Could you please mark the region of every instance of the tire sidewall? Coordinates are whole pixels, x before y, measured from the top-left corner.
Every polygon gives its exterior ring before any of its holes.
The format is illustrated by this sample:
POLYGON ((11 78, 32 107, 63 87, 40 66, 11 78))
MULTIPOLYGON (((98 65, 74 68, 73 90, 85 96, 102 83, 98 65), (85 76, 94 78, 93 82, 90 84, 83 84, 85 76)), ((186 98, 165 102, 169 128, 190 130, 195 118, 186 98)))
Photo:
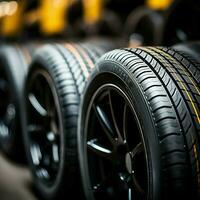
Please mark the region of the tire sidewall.
POLYGON ((25 62, 21 56, 19 50, 14 47, 8 46, 3 46, 0 50, 0 58, 2 67, 5 72, 8 79, 10 90, 12 96, 11 96, 14 106, 15 104, 15 109, 16 113, 14 125, 15 129, 11 138, 10 138, 8 143, 2 147, 6 154, 10 155, 12 157, 20 147, 17 147, 17 141, 21 142, 21 135, 22 125, 21 121, 22 109, 21 103, 23 94, 23 86, 26 74, 26 69, 25 62))
POLYGON ((159 152, 160 152, 158 138, 157 139, 156 129, 153 122, 153 117, 148 103, 143 92, 133 76, 118 62, 104 60, 99 62, 96 68, 92 74, 90 80, 87 85, 86 89, 81 102, 79 119, 78 134, 78 146, 79 158, 82 180, 84 188, 85 195, 87 199, 94 199, 91 191, 89 177, 87 168, 86 153, 86 137, 84 129, 85 124, 86 120, 86 115, 91 96, 92 96, 97 89, 105 83, 109 83, 113 84, 117 86, 127 95, 135 110, 138 116, 141 126, 144 135, 143 135, 146 146, 146 151, 148 156, 148 160, 150 181, 149 197, 147 198, 154 200, 160 199, 162 187, 162 181, 160 157, 159 152))
MULTIPOLYGON (((25 115, 23 119, 24 129, 24 138, 26 146, 26 151, 27 157, 33 176, 34 180, 34 184, 39 193, 38 195, 41 195, 43 199, 44 198, 49 199, 53 199, 59 194, 60 188, 61 188, 66 176, 65 171, 65 167, 67 166, 64 166, 65 156, 64 154, 66 145, 65 132, 63 125, 64 125, 63 118, 63 114, 61 110, 61 104, 59 99, 59 95, 56 88, 56 84, 54 80, 55 80, 53 76, 54 72, 52 70, 52 63, 49 57, 52 56, 45 51, 39 51, 34 57, 30 67, 26 82, 25 91, 25 97, 27 98, 28 94, 28 83, 31 77, 37 70, 41 70, 48 74, 52 82, 52 85, 54 85, 56 94, 56 97, 58 104, 56 109, 60 109, 59 123, 62 129, 60 137, 60 162, 58 172, 56 179, 52 185, 50 186, 47 185, 40 180, 35 173, 35 167, 32 160, 30 150, 30 142, 28 134, 28 129, 27 125, 28 121, 26 116, 25 115)), ((26 98, 25 101, 25 105, 26 111, 25 111, 27 114, 27 100, 26 98)), ((53 52, 56 50, 49 46, 48 47, 52 48, 53 52)))

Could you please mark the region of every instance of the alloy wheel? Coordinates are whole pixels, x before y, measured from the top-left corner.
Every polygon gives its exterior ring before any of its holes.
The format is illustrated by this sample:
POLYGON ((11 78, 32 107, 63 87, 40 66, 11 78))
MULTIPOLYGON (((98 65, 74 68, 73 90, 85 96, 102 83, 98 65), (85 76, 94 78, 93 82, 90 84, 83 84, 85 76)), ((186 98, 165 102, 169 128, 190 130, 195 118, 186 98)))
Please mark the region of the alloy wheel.
POLYGON ((146 199, 148 193, 149 175, 147 157, 142 130, 137 115, 126 94, 117 86, 110 84, 105 84, 94 94, 90 103, 86 118, 85 130, 84 133, 87 133, 85 145, 88 169, 89 180, 93 194, 94 199, 141 199, 146 199))

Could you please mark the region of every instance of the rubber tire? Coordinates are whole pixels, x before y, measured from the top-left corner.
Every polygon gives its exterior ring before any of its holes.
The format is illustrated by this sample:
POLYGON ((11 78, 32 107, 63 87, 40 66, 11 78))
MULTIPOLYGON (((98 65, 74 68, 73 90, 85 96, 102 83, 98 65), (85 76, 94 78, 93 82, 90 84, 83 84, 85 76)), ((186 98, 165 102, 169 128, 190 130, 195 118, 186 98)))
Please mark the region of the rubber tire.
POLYGON ((8 79, 9 85, 9 89, 12 95, 13 103, 16 109, 16 115, 14 123, 12 138, 8 139, 10 140, 6 142, 4 141, 0 141, 1 151, 7 156, 13 160, 18 162, 22 162, 22 163, 26 162, 22 132, 22 123, 21 118, 23 110, 23 105, 21 104, 23 96, 23 91, 24 83, 28 68, 28 64, 30 63, 31 57, 31 53, 29 49, 28 45, 20 45, 22 46, 14 45, 3 45, 0 49, 0 56, 1 68, 3 68, 8 79))
POLYGON ((172 46, 171 49, 172 49, 176 52, 180 54, 186 59, 190 61, 190 63, 194 63, 192 64, 196 66, 195 67, 199 68, 200 59, 199 54, 200 56, 200 42, 198 41, 192 41, 194 42, 190 42, 178 44, 172 46))
POLYGON ((102 36, 116 37, 120 35, 121 27, 122 29, 122 24, 120 18, 113 11, 105 9, 106 10, 103 10, 101 18, 99 20, 92 24, 87 24, 83 19, 79 19, 75 25, 75 32, 79 38, 81 37, 86 38, 88 37, 101 35, 102 36))
MULTIPOLYGON (((197 136, 197 131, 195 127, 194 117, 191 114, 191 109, 188 104, 189 103, 184 96, 186 92, 182 89, 180 83, 175 78, 180 76, 178 66, 165 58, 164 53, 156 52, 160 49, 154 48, 141 48, 135 49, 114 50, 104 55, 97 64, 96 68, 92 74, 85 91, 83 99, 81 103, 80 112, 78 136, 78 149, 82 180, 85 194, 87 199, 94 199, 90 187, 86 161, 86 151, 84 147, 85 141, 85 136, 84 129, 86 117, 86 113, 92 96, 97 89, 106 83, 117 85, 129 97, 141 123, 147 147, 147 153, 150 158, 149 162, 150 166, 151 176, 150 192, 147 199, 153 200, 182 198, 180 199, 196 199, 197 191, 197 179, 195 171, 198 165, 197 157, 199 156, 197 136)), ((193 96, 194 94, 189 89, 188 93, 193 96)), ((189 84, 183 79, 183 84, 189 84)))
POLYGON ((135 33, 142 34, 144 40, 143 43, 143 45, 161 45, 162 38, 162 34, 161 32, 164 21, 161 14, 159 12, 152 10, 147 7, 143 6, 140 6, 132 11, 127 18, 124 27, 124 37, 128 40, 130 39, 130 35, 133 33, 135 33), (146 34, 144 31, 144 33, 136 32, 142 27, 147 27, 146 34), (146 38, 144 34, 149 38, 146 38))
POLYGON ((200 13, 199 11, 200 7, 199 2, 195 0, 187 1, 189 0, 176 0, 171 4, 167 10, 163 13, 164 23, 162 30, 161 29, 162 35, 162 45, 166 46, 170 46, 175 44, 178 43, 184 43, 186 42, 199 40, 200 35, 199 32, 198 22, 195 20, 200 18, 200 13), (181 30, 181 32, 177 33, 177 30, 181 30), (187 15, 184 14, 187 13, 187 15))
MULTIPOLYGON (((185 68, 185 70, 183 70, 183 78, 185 79, 189 79, 185 82, 187 82, 188 88, 191 92, 193 94, 192 99, 197 109, 197 112, 200 113, 200 60, 199 55, 200 51, 199 47, 200 47, 198 42, 194 42, 189 43, 176 45, 171 48, 160 48, 165 52, 170 56, 171 56, 185 68)), ((197 134, 198 149, 198 153, 200 151, 199 147, 200 141, 200 122, 195 119, 196 114, 191 109, 191 114, 194 118, 195 126, 197 134)), ((194 173, 194 179, 196 176, 198 185, 199 196, 200 198, 200 168, 199 170, 200 162, 200 155, 197 154, 196 157, 198 160, 198 164, 196 170, 192 173, 194 173)), ((191 105, 189 102, 189 107, 191 107, 191 105)))
POLYGON ((34 180, 34 185, 39 196, 45 199, 63 199, 67 196, 75 198, 82 198, 82 191, 81 187, 78 162, 76 138, 77 136, 77 128, 78 112, 80 97, 83 91, 90 72, 94 66, 94 62, 105 52, 103 49, 85 44, 73 44, 67 43, 63 45, 59 44, 46 45, 42 48, 38 50, 31 64, 26 83, 26 96, 27 98, 29 81, 31 77, 38 69, 47 72, 51 78, 56 89, 56 93, 59 103, 58 107, 60 108, 62 117, 61 123, 64 131, 61 133, 61 142, 60 144, 61 148, 60 157, 62 158, 56 179, 51 186, 48 185, 41 181, 37 176, 30 152, 30 143, 27 126, 27 121, 24 121, 24 129, 26 144, 26 150, 29 163, 34 180))

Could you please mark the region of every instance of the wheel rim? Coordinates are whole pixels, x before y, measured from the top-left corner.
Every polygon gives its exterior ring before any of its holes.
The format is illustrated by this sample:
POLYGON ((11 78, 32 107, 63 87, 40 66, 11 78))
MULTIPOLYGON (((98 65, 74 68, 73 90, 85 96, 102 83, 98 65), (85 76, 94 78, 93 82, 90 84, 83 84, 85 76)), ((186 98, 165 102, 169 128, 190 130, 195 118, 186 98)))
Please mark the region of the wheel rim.
POLYGON ((28 91, 27 105, 27 109, 28 117, 27 115, 28 124, 27 122, 29 144, 31 160, 35 169, 34 170, 35 175, 42 181, 46 184, 53 185, 54 181, 55 181, 58 174, 60 163, 60 140, 61 134, 60 115, 58 107, 58 100, 55 87, 48 73, 42 70, 35 72, 32 77, 30 81, 28 91))
POLYGON ((13 134, 12 134, 15 128, 14 125, 15 125, 14 121, 15 122, 16 111, 15 107, 11 93, 9 85, 9 82, 5 72, 6 71, 0 70, 0 140, 3 146, 8 146, 10 140, 13 134))
POLYGON ((95 92, 89 105, 87 112, 84 133, 87 133, 85 138, 86 160, 87 171, 89 178, 89 184, 93 192, 94 199, 146 199, 149 191, 149 170, 147 159, 148 161, 142 130, 135 111, 130 102, 126 94, 117 86, 110 84, 105 84, 95 92))

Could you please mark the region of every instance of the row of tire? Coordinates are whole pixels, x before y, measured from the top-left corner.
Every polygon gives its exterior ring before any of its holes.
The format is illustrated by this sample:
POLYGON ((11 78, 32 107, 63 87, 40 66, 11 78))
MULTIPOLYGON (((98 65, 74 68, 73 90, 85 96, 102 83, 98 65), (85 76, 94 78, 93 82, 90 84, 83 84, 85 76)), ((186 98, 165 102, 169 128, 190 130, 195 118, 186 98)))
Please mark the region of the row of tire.
POLYGON ((134 45, 142 44, 143 45, 159 45, 170 46, 176 43, 190 41, 199 39, 198 19, 200 18, 200 6, 198 1, 194 0, 166 0, 161 2, 153 0, 142 1, 140 0, 133 1, 127 0, 122 1, 118 0, 98 1, 91 1, 90 3, 80 0, 71 2, 61 1, 55 8, 55 18, 53 22, 51 19, 51 15, 44 15, 44 13, 51 13, 51 11, 56 4, 50 0, 43 3, 33 0, 29 1, 15 2, 3 2, 0 6, 3 13, 9 12, 10 4, 18 5, 21 9, 12 15, 1 17, 0 23, 1 27, 1 36, 0 40, 5 42, 14 41, 26 41, 42 39, 43 41, 52 38, 60 40, 61 38, 70 40, 75 39, 81 39, 99 35, 104 36, 121 38, 125 43, 129 42, 134 45))
POLYGON ((163 47, 145 47, 117 49, 111 42, 101 40, 79 43, 67 43, 8 45, 0 46, 0 141, 1 151, 15 160, 22 160, 26 157, 34 179, 34 184, 39 196, 46 199, 82 198, 91 199, 173 199, 177 198, 188 199, 199 199, 198 195, 200 183, 200 151, 199 147, 200 125, 200 73, 199 46, 198 42, 178 45, 169 48, 163 47))

